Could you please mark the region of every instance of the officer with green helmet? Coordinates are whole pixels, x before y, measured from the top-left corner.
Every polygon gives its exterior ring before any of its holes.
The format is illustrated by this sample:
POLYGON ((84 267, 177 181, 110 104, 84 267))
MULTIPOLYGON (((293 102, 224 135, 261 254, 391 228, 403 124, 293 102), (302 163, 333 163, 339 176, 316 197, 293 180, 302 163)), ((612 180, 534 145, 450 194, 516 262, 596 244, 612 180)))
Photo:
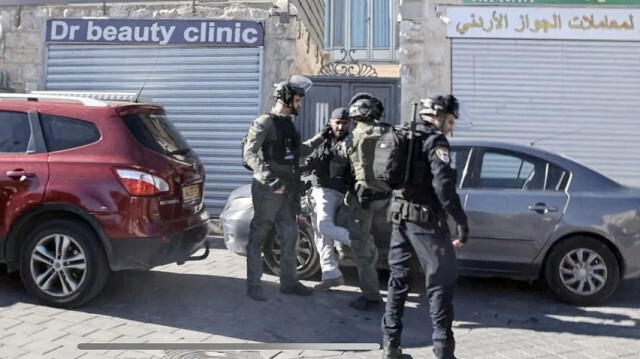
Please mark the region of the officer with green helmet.
POLYGON ((276 103, 271 112, 260 116, 253 121, 249 129, 243 148, 243 164, 253 170, 252 197, 254 208, 254 216, 250 225, 250 234, 247 246, 247 294, 252 300, 262 301, 266 300, 261 283, 262 269, 261 247, 265 242, 274 226, 281 243, 281 256, 280 291, 285 294, 310 295, 313 290, 300 283, 297 276, 295 248, 298 237, 298 227, 296 219, 300 209, 299 164, 301 158, 307 155, 329 135, 324 131, 305 142, 301 142, 301 137, 292 120, 292 115, 297 115, 306 91, 311 87, 311 81, 304 76, 294 75, 289 80, 277 84, 274 93, 276 103))
POLYGON ((356 259, 362 295, 350 303, 350 306, 360 310, 372 310, 382 303, 376 267, 378 252, 370 231, 374 212, 383 208, 387 205, 391 190, 386 182, 376 179, 373 175, 373 155, 378 138, 388 131, 389 126, 378 121, 383 114, 384 108, 380 100, 367 93, 358 93, 350 100, 349 116, 355 123, 355 127, 338 149, 338 154, 332 164, 332 175, 337 176, 352 175, 354 185, 345 197, 345 205, 339 215, 337 224, 344 226, 350 231, 351 247, 356 259))

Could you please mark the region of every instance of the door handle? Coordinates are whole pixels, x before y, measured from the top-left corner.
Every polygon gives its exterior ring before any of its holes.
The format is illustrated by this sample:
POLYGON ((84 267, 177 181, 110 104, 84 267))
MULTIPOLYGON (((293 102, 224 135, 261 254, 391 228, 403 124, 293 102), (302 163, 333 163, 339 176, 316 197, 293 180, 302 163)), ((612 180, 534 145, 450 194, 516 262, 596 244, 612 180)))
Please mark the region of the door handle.
POLYGON ((15 180, 20 180, 24 178, 26 178, 35 177, 35 173, 27 172, 23 170, 15 170, 11 171, 11 170, 6 172, 6 176, 15 180))
POLYGON ((533 205, 529 205, 528 208, 530 210, 541 214, 545 214, 549 212, 554 212, 558 210, 558 208, 553 206, 548 206, 544 203, 540 202, 533 205))

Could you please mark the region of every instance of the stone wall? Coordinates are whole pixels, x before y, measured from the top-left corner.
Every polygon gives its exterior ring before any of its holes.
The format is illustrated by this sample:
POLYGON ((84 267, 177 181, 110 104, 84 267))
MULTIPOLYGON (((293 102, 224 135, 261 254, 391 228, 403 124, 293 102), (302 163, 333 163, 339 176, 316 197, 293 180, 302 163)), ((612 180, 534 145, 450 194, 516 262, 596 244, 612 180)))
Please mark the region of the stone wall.
MULTIPOLYGON (((436 3, 431 1, 413 0, 404 0, 400 10, 402 17, 400 28, 400 72, 402 88, 401 110, 403 120, 410 116, 411 103, 425 97, 451 93, 451 50, 450 41, 446 36, 446 24, 437 17, 435 10, 436 4, 444 5, 443 1, 436 3)), ((458 1, 449 3, 462 3, 458 1)))
POLYGON ((114 18, 165 19, 175 18, 252 20, 264 22, 265 38, 262 75, 262 110, 266 112, 272 105, 271 96, 273 83, 287 78, 293 73, 314 74, 321 65, 315 41, 308 41, 309 35, 304 26, 298 20, 296 16, 291 16, 289 24, 280 23, 278 14, 279 10, 270 2, 253 2, 250 6, 236 2, 205 3, 195 4, 180 2, 166 3, 137 5, 125 3, 109 3, 104 10, 102 4, 63 6, 26 6, 0 7, 0 20, 4 34, 0 44, 1 51, 0 68, 7 70, 9 86, 17 92, 24 92, 28 90, 44 89, 44 71, 46 63, 46 45, 44 44, 46 21, 50 18, 108 17, 114 18))

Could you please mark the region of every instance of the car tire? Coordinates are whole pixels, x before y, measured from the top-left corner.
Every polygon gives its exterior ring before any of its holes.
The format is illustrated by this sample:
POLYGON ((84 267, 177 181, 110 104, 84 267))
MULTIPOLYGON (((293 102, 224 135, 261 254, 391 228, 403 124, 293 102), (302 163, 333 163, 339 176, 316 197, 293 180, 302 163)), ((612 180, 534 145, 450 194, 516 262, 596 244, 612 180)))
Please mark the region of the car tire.
MULTIPOLYGON (((309 223, 299 224, 299 239, 296 245, 297 271, 299 279, 305 279, 310 277, 320 271, 319 255, 316 249, 314 241, 314 234, 312 228, 309 223)), ((267 241, 264 246, 263 252, 264 256, 264 261, 268 269, 276 275, 280 276, 280 239, 274 234, 267 241)))
POLYGON ((617 258, 603 242, 587 236, 575 236, 562 241, 553 247, 545 265, 545 279, 550 289, 560 300, 578 305, 595 305, 600 304, 609 298, 615 290, 619 282, 619 264, 617 258))
POLYGON ((58 219, 47 222, 38 226, 27 235, 25 244, 21 252, 20 271, 22 280, 28 292, 45 304, 53 307, 70 308, 76 307, 95 297, 104 286, 110 271, 103 249, 94 231, 78 221, 58 219))

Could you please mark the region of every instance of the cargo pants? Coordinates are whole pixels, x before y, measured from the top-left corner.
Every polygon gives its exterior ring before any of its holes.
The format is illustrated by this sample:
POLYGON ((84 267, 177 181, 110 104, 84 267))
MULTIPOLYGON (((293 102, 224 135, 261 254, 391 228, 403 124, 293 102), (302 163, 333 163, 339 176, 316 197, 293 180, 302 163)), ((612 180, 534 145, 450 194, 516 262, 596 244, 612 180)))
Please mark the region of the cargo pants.
POLYGON ((386 308, 382 321, 383 342, 393 347, 400 347, 403 326, 402 319, 411 281, 409 266, 410 259, 415 255, 418 259, 425 275, 427 296, 430 308, 430 313, 433 329, 432 338, 434 355, 440 359, 454 359, 455 342, 452 329, 454 310, 453 306, 454 288, 457 277, 457 268, 456 255, 450 237, 449 230, 445 221, 434 224, 418 224, 402 220, 398 225, 394 223, 391 238, 389 256, 390 278, 388 284, 388 292, 386 308))
POLYGON ((294 193, 276 193, 267 186, 254 179, 252 183, 252 198, 254 209, 254 216, 250 224, 250 233, 247 248, 247 287, 260 286, 263 269, 261 250, 274 226, 277 234, 280 239, 281 253, 280 264, 281 268, 280 277, 280 288, 290 288, 298 283, 297 270, 297 261, 295 249, 298 238, 298 227, 296 219, 299 197, 294 193))

